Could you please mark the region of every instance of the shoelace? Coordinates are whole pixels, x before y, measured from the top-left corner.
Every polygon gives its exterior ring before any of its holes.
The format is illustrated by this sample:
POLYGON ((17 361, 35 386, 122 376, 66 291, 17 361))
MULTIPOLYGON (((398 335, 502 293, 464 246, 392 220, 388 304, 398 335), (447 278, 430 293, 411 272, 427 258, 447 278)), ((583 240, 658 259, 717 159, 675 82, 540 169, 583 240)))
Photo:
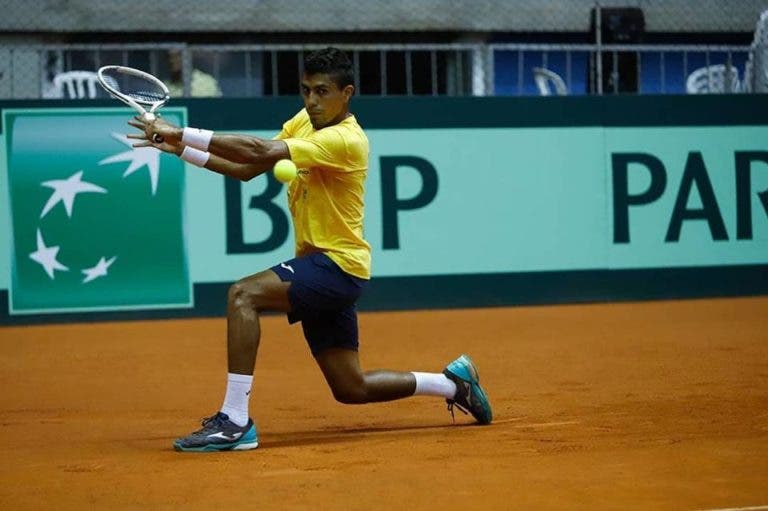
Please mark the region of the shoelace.
POLYGON ((460 410, 460 411, 466 415, 468 414, 468 411, 463 408, 462 406, 457 404, 455 400, 446 400, 447 406, 447 410, 451 412, 452 420, 455 424, 455 421, 454 406, 460 410))
POLYGON ((215 415, 201 419, 201 423, 202 427, 201 429, 195 432, 195 434, 203 432, 211 426, 219 426, 223 419, 221 412, 217 412, 215 415))

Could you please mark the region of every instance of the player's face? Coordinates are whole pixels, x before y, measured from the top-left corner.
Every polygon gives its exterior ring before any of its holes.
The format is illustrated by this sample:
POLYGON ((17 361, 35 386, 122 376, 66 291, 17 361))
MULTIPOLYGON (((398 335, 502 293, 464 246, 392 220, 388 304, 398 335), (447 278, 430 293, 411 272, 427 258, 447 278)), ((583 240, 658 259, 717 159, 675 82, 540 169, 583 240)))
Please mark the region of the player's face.
POLYGON ((319 73, 310 75, 305 74, 302 78, 301 85, 301 91, 307 113, 314 128, 318 129, 338 123, 346 117, 348 112, 349 100, 355 88, 350 84, 341 90, 328 74, 319 73))

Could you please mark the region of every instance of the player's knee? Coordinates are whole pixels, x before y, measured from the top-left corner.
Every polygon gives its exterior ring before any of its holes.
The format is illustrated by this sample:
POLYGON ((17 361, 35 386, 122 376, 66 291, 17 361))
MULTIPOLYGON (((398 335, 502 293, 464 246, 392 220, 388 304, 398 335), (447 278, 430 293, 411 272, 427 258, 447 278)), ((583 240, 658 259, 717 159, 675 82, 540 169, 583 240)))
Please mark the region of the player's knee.
POLYGON ((364 385, 357 386, 344 386, 331 388, 333 395, 336 401, 343 404, 362 404, 368 402, 368 396, 364 385))
POLYGON ((243 306, 246 299, 246 291, 244 287, 240 282, 236 282, 229 287, 228 294, 228 303, 231 308, 239 308, 243 306))
POLYGON ((230 309, 260 310, 262 303, 262 299, 263 295, 261 287, 258 283, 239 281, 230 286, 228 293, 228 303, 230 309))

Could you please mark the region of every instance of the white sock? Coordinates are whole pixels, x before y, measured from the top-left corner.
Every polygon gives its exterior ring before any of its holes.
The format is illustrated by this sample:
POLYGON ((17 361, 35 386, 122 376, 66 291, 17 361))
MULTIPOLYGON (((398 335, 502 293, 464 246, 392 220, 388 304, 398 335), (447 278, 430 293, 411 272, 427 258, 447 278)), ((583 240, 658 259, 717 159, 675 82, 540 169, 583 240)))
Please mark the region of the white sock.
POLYGON ((229 416, 229 420, 242 427, 248 423, 249 417, 249 400, 253 379, 253 375, 245 375, 232 373, 228 373, 228 379, 226 393, 223 405, 221 411, 229 416))
POLYGON ((456 384, 441 373, 434 373, 412 372, 416 379, 416 389, 413 395, 427 395, 443 397, 447 399, 452 399, 456 393, 456 384))

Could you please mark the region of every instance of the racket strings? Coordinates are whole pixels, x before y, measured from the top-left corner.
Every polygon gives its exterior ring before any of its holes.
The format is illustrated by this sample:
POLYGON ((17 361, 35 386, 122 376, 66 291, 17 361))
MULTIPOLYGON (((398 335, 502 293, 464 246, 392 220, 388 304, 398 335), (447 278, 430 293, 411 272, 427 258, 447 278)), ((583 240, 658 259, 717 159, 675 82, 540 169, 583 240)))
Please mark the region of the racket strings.
POLYGON ((126 94, 136 100, 151 102, 158 101, 165 99, 165 92, 145 91, 131 91, 129 92, 123 92, 126 94))
POLYGON ((167 96, 164 90, 154 82, 138 76, 122 73, 104 73, 103 78, 104 82, 118 92, 135 100, 142 103, 151 103, 164 100, 167 96))

